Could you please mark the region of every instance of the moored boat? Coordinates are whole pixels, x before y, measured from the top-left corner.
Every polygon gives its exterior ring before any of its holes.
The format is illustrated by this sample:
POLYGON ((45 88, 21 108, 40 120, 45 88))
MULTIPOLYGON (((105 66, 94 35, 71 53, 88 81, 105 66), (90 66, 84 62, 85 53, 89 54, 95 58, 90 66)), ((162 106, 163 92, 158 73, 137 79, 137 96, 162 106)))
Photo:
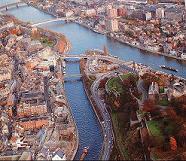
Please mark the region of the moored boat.
POLYGON ((169 67, 164 65, 160 65, 161 68, 169 70, 176 72, 178 72, 178 70, 172 67, 169 67))
POLYGON ((84 147, 83 152, 80 158, 80 160, 84 160, 84 159, 88 153, 88 151, 89 147, 84 147))

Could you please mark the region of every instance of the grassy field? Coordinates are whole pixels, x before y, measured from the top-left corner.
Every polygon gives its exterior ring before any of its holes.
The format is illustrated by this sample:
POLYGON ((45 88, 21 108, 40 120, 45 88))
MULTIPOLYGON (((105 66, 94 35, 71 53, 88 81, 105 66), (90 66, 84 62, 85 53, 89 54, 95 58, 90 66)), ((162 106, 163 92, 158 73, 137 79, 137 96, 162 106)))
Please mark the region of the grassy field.
POLYGON ((147 124, 148 128, 150 132, 150 135, 153 136, 154 140, 157 140, 155 142, 158 144, 162 144, 164 140, 164 138, 160 125, 161 125, 161 121, 151 120, 152 121, 148 121, 147 124))
MULTIPOLYGON (((110 90, 111 91, 115 92, 116 91, 121 94, 123 92, 124 92, 123 86, 121 81, 119 77, 115 77, 115 78, 110 79, 107 84, 107 85, 110 90)), ((129 78, 129 76, 134 75, 132 73, 129 73, 121 75, 122 80, 129 78)))
POLYGON ((147 125, 150 132, 151 136, 155 137, 153 138, 158 142, 156 143, 160 145, 164 143, 164 138, 165 140, 166 135, 169 136, 174 136, 177 131, 179 130, 179 126, 173 121, 168 119, 163 119, 159 120, 155 120, 147 121, 147 125))
POLYGON ((41 40, 40 40, 43 45, 46 46, 53 47, 54 46, 54 42, 50 40, 47 38, 41 38, 41 40))
POLYGON ((107 86, 108 84, 108 89, 109 87, 110 91, 115 91, 113 92, 117 91, 118 93, 122 93, 123 92, 123 88, 121 82, 120 84, 120 80, 117 76, 116 78, 113 78, 109 80, 107 86))
POLYGON ((160 136, 161 138, 162 134, 160 126, 160 121, 150 120, 152 121, 148 121, 147 124, 149 129, 152 136, 158 136, 159 137, 160 136))
POLYGON ((169 101, 165 99, 159 101, 159 105, 164 106, 168 106, 169 105, 169 101))

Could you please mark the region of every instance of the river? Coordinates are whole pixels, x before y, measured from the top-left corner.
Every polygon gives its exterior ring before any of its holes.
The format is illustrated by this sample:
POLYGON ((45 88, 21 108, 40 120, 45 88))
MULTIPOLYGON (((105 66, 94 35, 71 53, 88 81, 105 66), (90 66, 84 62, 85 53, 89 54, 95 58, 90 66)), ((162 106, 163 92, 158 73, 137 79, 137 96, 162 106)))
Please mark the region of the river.
MULTIPOLYGON (((133 60, 139 63, 142 63, 150 66, 154 69, 160 70, 165 72, 174 74, 186 78, 186 62, 185 64, 180 61, 162 56, 154 54, 148 53, 143 52, 138 49, 128 46, 110 38, 107 38, 106 36, 95 33, 88 29, 79 25, 80 24, 72 23, 65 24, 63 23, 65 22, 61 21, 59 22, 55 22, 41 26, 44 28, 50 29, 50 30, 58 32, 65 34, 72 44, 72 49, 69 53, 75 54, 79 54, 83 52, 88 49, 103 49, 104 44, 108 47, 109 51, 112 55, 118 56, 120 59, 127 60, 133 60), (165 70, 160 68, 159 65, 164 65, 176 68, 178 71, 177 73, 170 71, 165 70)), ((22 7, 18 9, 13 9, 9 12, 22 20, 30 22, 38 22, 46 20, 53 18, 53 16, 49 15, 38 10, 32 7, 22 7)))
MULTIPOLYGON (((93 109, 90 104, 86 96, 85 92, 83 88, 83 85, 81 81, 77 81, 73 82, 66 82, 65 85, 65 91, 72 109, 72 112, 76 122, 79 133, 80 142, 79 149, 78 151, 75 159, 79 159, 82 152, 83 148, 88 146, 90 150, 86 158, 84 159, 93 160, 98 160, 99 158, 99 153, 103 140, 100 127, 96 116, 94 113, 93 109)), ((75 74, 80 73, 79 67, 79 63, 67 63, 66 72, 71 74, 75 74)))
MULTIPOLYGON (((72 49, 68 54, 80 54, 88 49, 103 49, 104 44, 108 47, 110 54, 117 56, 121 59, 126 60, 131 60, 151 66, 154 69, 162 70, 158 65, 165 65, 173 67, 179 70, 176 74, 185 78, 186 76, 186 64, 181 63, 176 60, 157 55, 141 52, 140 50, 128 46, 106 37, 106 36, 95 33, 90 30, 79 25, 74 23, 70 23, 66 24, 62 22, 54 22, 41 27, 46 28, 56 32, 63 33, 70 41, 72 45, 72 49)), ((90 146, 90 150, 86 159, 92 160, 93 159, 98 159, 99 153, 103 139, 101 134, 101 130, 99 126, 98 121, 95 115, 83 89, 83 86, 81 81, 77 82, 69 82, 65 83, 65 88, 69 102, 72 108, 72 111, 76 121, 80 136, 80 147, 76 157, 78 159, 82 150, 83 146, 90 146)), ((53 18, 53 16, 42 12, 32 7, 24 7, 16 8, 8 11, 11 14, 24 21, 31 22, 36 22, 48 20, 53 18)), ((79 73, 79 64, 67 64, 67 73, 79 73)), ((171 73, 171 71, 167 71, 165 72, 171 73)))
POLYGON ((1 6, 11 3, 17 2, 19 0, 0 0, 0 4, 1 6))

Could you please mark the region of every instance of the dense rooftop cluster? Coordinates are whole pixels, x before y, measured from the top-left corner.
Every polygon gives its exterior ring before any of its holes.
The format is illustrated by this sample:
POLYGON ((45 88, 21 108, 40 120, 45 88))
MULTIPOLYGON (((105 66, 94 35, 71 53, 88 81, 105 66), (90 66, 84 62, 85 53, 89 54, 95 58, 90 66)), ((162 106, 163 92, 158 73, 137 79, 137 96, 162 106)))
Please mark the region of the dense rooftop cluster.
POLYGON ((62 74, 60 68, 61 64, 60 55, 56 52, 55 43, 59 40, 55 39, 59 36, 54 37, 53 34, 43 30, 37 30, 37 28, 33 28, 26 24, 17 21, 13 17, 2 15, 0 17, 1 21, 0 28, 0 85, 0 141, 1 145, 0 148, 1 160, 6 159, 10 160, 14 158, 15 160, 34 159, 42 159, 46 160, 57 159, 70 159, 73 157, 76 150, 77 143, 76 128, 72 117, 64 94, 62 74))
POLYGON ((159 1, 155 2, 141 1, 90 1, 68 0, 61 2, 53 0, 51 1, 44 1, 37 0, 30 2, 39 8, 59 17, 78 17, 75 22, 79 23, 99 33, 106 34, 122 42, 126 43, 144 50, 180 59, 186 59, 186 52, 185 45, 186 41, 185 34, 185 19, 186 15, 185 8, 182 2, 176 1, 163 2, 159 1))

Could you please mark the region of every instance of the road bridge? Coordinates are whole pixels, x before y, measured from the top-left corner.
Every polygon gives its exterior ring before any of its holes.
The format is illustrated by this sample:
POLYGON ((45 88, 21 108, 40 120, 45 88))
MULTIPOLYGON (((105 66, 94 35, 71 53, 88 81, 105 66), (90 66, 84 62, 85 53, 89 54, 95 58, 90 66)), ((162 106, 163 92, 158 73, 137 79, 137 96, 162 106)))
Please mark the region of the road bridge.
POLYGON ((64 82, 72 82, 81 81, 82 79, 82 74, 65 74, 64 77, 64 82))
POLYGON ((65 62, 70 63, 79 63, 80 61, 80 59, 72 59, 68 58, 70 59, 65 59, 65 62))
POLYGON ((65 84, 67 82, 78 82, 83 80, 79 78, 80 79, 72 79, 74 80, 70 79, 64 79, 65 84))
POLYGON ((30 26, 35 27, 37 26, 46 24, 54 22, 63 21, 73 21, 77 19, 77 17, 61 17, 59 18, 58 16, 58 18, 46 20, 44 21, 35 23, 30 26))
POLYGON ((5 10, 6 10, 17 7, 18 8, 19 7, 29 5, 21 1, 18 1, 13 3, 8 3, 0 6, 0 11, 5 10))
POLYGON ((79 59, 84 58, 88 58, 88 56, 84 54, 79 54, 81 55, 75 54, 67 54, 63 55, 60 57, 65 59, 66 58, 74 58, 79 59))
POLYGON ((82 76, 82 74, 66 74, 65 73, 64 78, 81 78, 82 76))

